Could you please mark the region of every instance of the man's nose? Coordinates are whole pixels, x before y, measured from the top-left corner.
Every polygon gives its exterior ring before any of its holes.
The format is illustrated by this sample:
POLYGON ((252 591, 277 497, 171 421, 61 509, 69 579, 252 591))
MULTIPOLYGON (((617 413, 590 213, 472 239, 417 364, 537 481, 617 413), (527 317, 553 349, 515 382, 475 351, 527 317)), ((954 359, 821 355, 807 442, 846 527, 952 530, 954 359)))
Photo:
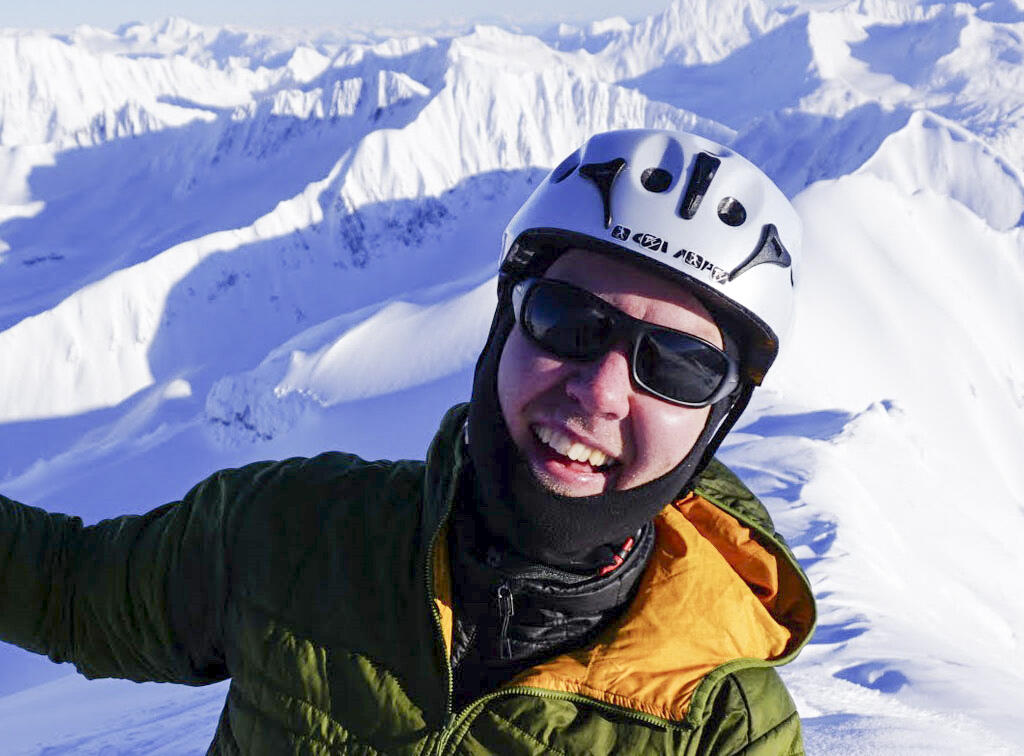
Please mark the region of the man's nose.
POLYGON ((630 374, 629 358, 622 348, 615 348, 598 358, 588 362, 578 363, 566 384, 566 390, 569 396, 576 400, 588 414, 609 419, 619 419, 628 415, 630 399, 633 391, 630 374))

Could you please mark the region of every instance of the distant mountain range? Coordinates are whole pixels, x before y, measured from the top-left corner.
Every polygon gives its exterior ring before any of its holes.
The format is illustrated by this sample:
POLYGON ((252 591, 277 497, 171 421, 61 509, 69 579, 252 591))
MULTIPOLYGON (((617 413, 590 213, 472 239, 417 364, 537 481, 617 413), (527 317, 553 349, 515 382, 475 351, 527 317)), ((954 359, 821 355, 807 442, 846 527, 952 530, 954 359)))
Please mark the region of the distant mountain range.
MULTIPOLYGON (((1018 628, 1023 627, 1024 451, 1024 9, 1019 0, 961 3, 860 0, 831 11, 757 0, 680 0, 635 25, 619 19, 555 27, 536 37, 488 25, 454 36, 381 38, 325 30, 314 36, 202 27, 181 19, 59 34, 0 31, 0 493, 92 520, 163 504, 218 467, 334 446, 369 456, 420 456, 445 406, 467 397, 471 369, 490 322, 500 234, 508 218, 546 172, 594 131, 631 127, 687 129, 728 144, 764 168, 798 205, 807 231, 797 324, 779 364, 722 455, 767 502, 821 594, 822 624, 814 642, 787 675, 807 727, 811 753, 930 751, 1008 753, 1024 743, 1018 708, 1024 677, 1018 628)), ((184 713, 160 731, 166 753, 197 748, 196 726, 214 728, 217 705, 189 690, 140 696, 135 710, 118 684, 96 684, 117 711, 67 710, 83 682, 71 679, 14 694, 63 671, 5 646, 0 659, 1 721, 16 754, 76 745, 84 753, 129 746, 166 705, 184 713), (23 717, 40 699, 63 711, 64 724, 23 717)))

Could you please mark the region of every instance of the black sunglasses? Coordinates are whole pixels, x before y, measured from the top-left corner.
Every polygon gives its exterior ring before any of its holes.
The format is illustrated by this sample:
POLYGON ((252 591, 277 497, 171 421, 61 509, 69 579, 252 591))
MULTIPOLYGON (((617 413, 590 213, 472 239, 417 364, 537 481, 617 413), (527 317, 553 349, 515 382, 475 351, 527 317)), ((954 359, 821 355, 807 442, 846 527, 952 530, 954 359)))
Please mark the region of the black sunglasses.
POLYGON ((701 407, 712 404, 732 392, 737 387, 739 371, 736 361, 716 346, 693 335, 633 318, 592 293, 562 281, 551 279, 527 278, 515 284, 512 293, 514 315, 527 337, 543 350, 562 358, 577 361, 588 361, 598 358, 623 341, 631 345, 630 359, 632 380, 637 387, 667 402, 688 407, 701 407))

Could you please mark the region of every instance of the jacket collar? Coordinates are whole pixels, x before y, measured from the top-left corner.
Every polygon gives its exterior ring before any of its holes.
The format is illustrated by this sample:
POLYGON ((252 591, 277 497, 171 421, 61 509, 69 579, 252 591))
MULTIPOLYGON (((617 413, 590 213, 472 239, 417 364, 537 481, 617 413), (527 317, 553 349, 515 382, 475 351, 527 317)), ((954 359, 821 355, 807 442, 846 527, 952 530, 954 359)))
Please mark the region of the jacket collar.
MULTIPOLYGON (((792 660, 809 638, 815 622, 814 602, 808 580, 752 495, 724 467, 712 465, 691 494, 664 509, 655 519, 656 547, 632 604, 623 616, 586 647, 555 657, 520 674, 509 683, 577 694, 669 721, 698 718, 703 701, 702 684, 713 679, 715 670, 782 664, 792 660)), ((468 405, 458 405, 447 413, 427 455, 423 532, 432 542, 433 589, 449 654, 452 626, 451 576, 445 531, 467 455, 464 428, 468 405)))

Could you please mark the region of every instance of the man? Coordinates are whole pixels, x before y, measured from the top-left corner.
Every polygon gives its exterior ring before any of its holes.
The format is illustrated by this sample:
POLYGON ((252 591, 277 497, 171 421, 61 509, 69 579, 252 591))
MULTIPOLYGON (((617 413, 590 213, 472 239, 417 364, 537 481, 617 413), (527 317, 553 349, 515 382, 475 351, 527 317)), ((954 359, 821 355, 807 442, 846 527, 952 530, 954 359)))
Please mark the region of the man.
POLYGON ((794 658, 814 627, 814 605, 806 579, 756 499, 712 456, 775 357, 790 309, 800 224, 788 202, 763 174, 732 151, 691 134, 625 130, 596 136, 553 171, 511 221, 503 243, 498 307, 475 373, 472 401, 448 412, 424 462, 371 462, 336 453, 221 471, 171 505, 83 529, 79 521, 0 500, 0 638, 75 664, 84 675, 203 684, 231 676, 232 683, 211 751, 218 753, 704 753, 787 754, 802 752, 797 711, 772 667, 794 658))

